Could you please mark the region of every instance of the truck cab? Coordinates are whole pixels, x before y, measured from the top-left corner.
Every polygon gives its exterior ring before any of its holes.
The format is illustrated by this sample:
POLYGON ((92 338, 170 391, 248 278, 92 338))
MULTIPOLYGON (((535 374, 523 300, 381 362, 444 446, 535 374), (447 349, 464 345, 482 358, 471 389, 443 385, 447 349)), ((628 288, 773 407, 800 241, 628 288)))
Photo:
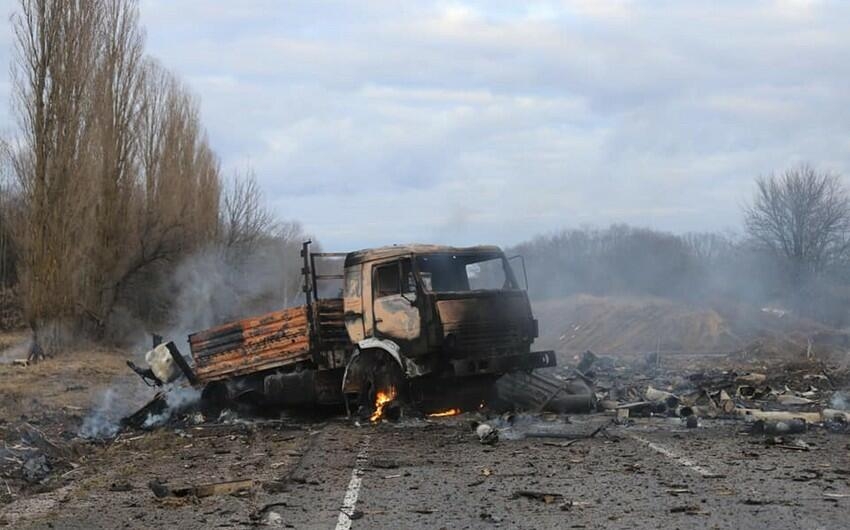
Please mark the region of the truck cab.
MULTIPOLYGON (((554 366, 554 352, 531 352, 531 346, 538 332, 526 291, 521 287, 504 253, 496 246, 454 247, 427 245, 405 245, 350 252, 345 258, 343 303, 345 327, 351 342, 363 350, 380 350, 394 359, 407 379, 423 378, 427 380, 500 375, 509 371, 554 366)), ((356 384, 351 389, 360 390, 356 384)))

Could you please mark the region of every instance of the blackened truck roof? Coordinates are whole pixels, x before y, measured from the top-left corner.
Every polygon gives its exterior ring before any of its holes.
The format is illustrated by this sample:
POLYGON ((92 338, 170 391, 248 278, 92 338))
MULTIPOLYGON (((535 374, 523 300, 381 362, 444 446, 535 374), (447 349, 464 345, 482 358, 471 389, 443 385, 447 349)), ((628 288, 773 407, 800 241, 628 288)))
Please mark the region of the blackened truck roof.
POLYGON ((397 245, 358 250, 350 253, 346 256, 345 263, 346 267, 366 262, 414 254, 484 254, 502 255, 502 250, 496 245, 483 245, 468 247, 456 247, 440 245, 418 244, 408 244, 406 245, 397 245))

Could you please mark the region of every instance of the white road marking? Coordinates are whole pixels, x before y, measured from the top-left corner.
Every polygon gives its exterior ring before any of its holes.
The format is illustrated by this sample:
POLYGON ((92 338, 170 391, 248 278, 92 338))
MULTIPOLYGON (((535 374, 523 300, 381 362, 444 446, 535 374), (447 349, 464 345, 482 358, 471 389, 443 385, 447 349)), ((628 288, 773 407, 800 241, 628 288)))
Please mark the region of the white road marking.
POLYGON ((362 482, 363 469, 367 462, 369 443, 371 439, 367 436, 361 444, 361 447, 356 457, 349 484, 345 494, 335 530, 350 530, 352 521, 351 517, 354 513, 362 482))
POLYGON ((706 478, 715 478, 723 476, 715 472, 704 466, 699 465, 695 462, 678 454, 672 450, 643 438, 635 435, 630 436, 637 441, 646 445, 653 450, 672 459, 681 465, 693 471, 706 478))

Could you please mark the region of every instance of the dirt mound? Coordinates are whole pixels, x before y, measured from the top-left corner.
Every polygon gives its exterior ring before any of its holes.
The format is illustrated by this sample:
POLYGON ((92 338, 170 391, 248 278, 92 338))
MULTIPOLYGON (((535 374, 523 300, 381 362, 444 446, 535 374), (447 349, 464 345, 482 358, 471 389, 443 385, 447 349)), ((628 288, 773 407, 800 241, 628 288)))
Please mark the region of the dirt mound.
POLYGON ((644 297, 600 297, 578 294, 564 299, 535 303, 534 307, 541 329, 540 345, 570 355, 590 350, 603 354, 632 355, 658 351, 665 353, 724 353, 740 351, 758 355, 805 355, 811 339, 812 349, 829 350, 850 346, 846 333, 837 332, 815 322, 794 317, 787 312, 729 304, 722 307, 698 307, 664 299, 644 297))

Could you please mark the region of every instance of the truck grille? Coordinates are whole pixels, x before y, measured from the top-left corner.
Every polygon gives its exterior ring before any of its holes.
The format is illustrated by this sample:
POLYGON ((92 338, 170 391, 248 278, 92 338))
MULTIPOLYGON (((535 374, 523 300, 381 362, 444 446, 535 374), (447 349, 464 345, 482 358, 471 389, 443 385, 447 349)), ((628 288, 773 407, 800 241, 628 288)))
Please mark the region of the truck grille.
POLYGON ((518 352, 522 347, 530 345, 531 341, 523 336, 522 330, 519 325, 502 322, 467 322, 463 323, 450 323, 444 324, 444 337, 453 336, 454 350, 461 354, 465 353, 491 351, 518 352))

